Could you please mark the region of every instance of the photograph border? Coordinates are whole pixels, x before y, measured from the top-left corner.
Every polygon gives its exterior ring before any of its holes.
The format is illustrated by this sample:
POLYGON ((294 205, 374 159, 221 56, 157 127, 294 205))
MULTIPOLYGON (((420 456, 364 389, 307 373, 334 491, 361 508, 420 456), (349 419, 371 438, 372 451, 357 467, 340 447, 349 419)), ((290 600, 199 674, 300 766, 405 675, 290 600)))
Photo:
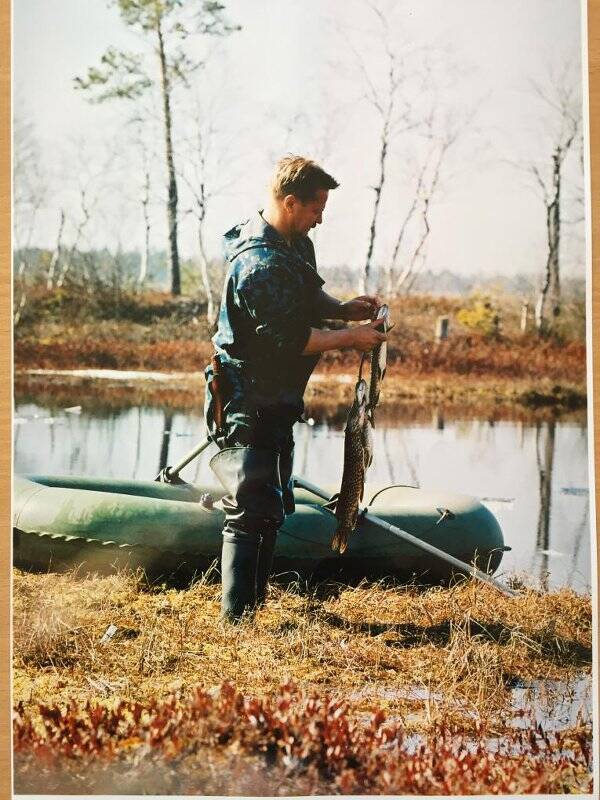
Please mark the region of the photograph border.
MULTIPOLYGON (((0 541, 0 797, 12 797, 10 656, 11 650, 11 557, 10 512, 12 444, 12 381, 11 200, 11 4, 10 0, 0 0, 0 308, 0 367, 2 374, 0 385, 0 507, 7 526, 0 541)), ((593 470, 593 464, 600 464, 600 413, 595 398, 600 397, 600 277, 599 269, 600 235, 599 205, 600 201, 600 0, 587 0, 588 111, 589 157, 591 192, 587 205, 592 240, 587 242, 588 264, 588 313, 587 328, 592 347, 588 354, 588 369, 593 371, 588 383, 589 422, 593 424, 594 443, 590 477, 594 478, 597 497, 599 469, 593 470)), ((598 773, 599 769, 598 715, 600 707, 598 672, 596 663, 594 683, 594 729, 595 791, 599 789, 598 773)), ((600 548, 598 543, 599 505, 592 494, 592 513, 596 522, 595 570, 592 575, 597 582, 600 571, 600 548)), ((598 620, 600 613, 599 592, 596 586, 594 608, 594 652, 598 657, 598 620)), ((586 24, 586 2, 582 0, 582 22, 584 37, 586 24)))

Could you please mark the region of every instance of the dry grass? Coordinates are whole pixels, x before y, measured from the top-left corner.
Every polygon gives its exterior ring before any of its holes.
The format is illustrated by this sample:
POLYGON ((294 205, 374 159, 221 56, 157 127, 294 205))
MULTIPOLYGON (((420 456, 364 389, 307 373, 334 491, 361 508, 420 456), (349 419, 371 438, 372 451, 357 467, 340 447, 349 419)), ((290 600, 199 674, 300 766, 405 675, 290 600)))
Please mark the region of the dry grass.
MULTIPOLYGON (((137 789, 160 773, 165 791, 213 789, 238 794, 256 787, 265 794, 274 781, 282 794, 341 791, 464 793, 485 790, 487 779, 504 791, 554 791, 586 785, 589 731, 584 720, 554 739, 532 721, 521 730, 514 728, 511 688, 522 681, 559 680, 563 695, 591 668, 591 599, 566 589, 548 594, 525 588, 519 597, 508 599, 488 587, 469 582, 445 589, 363 582, 357 586, 321 584, 311 588, 272 586, 267 607, 237 628, 219 623, 219 585, 204 579, 187 590, 147 586, 141 574, 122 573, 108 577, 14 573, 14 702, 18 705, 19 781, 31 791, 41 782, 35 754, 43 756, 57 786, 88 791, 96 779, 106 786, 106 768, 99 762, 89 771, 72 762, 83 754, 72 741, 96 741, 92 748, 124 765, 135 755, 137 789), (382 782, 383 756, 377 755, 385 719, 392 723, 397 747, 407 747, 412 735, 422 736, 423 747, 394 758, 388 783, 382 782), (312 753, 299 763, 295 744, 286 757, 280 722, 256 723, 257 719, 273 720, 282 711, 282 693, 294 696, 295 742, 312 753), (320 739, 329 725, 347 744, 322 762, 320 739), (485 740, 504 741, 507 753, 489 761, 485 740), (237 688, 222 694, 218 713, 212 703, 225 679, 237 688), (136 703, 143 730, 126 733, 136 703), (137 747, 161 732, 155 751, 137 747), (111 623, 118 628, 112 639, 103 645, 101 638, 111 623), (561 761, 566 740, 577 756, 561 761), (223 702, 227 707, 227 736, 223 735, 223 702), (207 741, 197 738, 200 717, 207 741), (313 693, 320 711, 305 703, 313 693), (543 757, 544 736, 553 756, 543 757), (413 767, 395 772, 414 757, 413 767), (242 698, 265 698, 258 703, 242 698)), ((117 764, 112 774, 125 775, 117 764)))
POLYGON ((268 605, 251 623, 232 630, 218 621, 219 585, 202 580, 188 590, 146 588, 141 576, 78 577, 75 573, 63 575, 33 575, 16 571, 14 582, 14 699, 29 704, 44 701, 64 702, 71 697, 81 701, 112 694, 143 702, 199 683, 206 687, 219 685, 224 678, 233 682, 245 693, 261 694, 273 692, 284 679, 350 699, 355 710, 367 710, 375 703, 412 720, 416 730, 449 712, 471 726, 475 708, 479 717, 490 719, 505 709, 513 679, 561 679, 589 670, 591 658, 590 600, 566 589, 549 595, 526 589, 518 599, 506 599, 492 589, 474 583, 444 589, 364 583, 356 587, 327 584, 304 591, 274 585, 268 605), (405 695, 415 685, 444 698, 427 706, 405 695), (119 629, 108 645, 99 642, 110 623, 119 629))

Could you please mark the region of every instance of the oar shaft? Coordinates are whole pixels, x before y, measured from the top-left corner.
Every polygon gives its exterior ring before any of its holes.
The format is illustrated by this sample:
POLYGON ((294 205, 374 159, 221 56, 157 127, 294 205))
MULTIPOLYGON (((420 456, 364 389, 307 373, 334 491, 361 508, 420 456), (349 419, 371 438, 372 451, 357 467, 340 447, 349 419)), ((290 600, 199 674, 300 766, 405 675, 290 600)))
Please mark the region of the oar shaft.
POLYGON ((211 439, 207 437, 191 451, 179 462, 174 466, 167 468, 168 477, 172 478, 178 475, 181 470, 202 452, 211 444, 211 439))
MULTIPOLYGON (((362 516, 373 524, 410 543, 416 547, 437 557, 468 573, 485 583, 492 586, 508 596, 518 596, 517 592, 505 586, 490 576, 478 569, 474 565, 470 565, 434 546, 391 524, 365 509, 362 516)), ((325 500, 331 499, 329 493, 302 478, 294 477, 295 485, 308 491, 325 500)))
POLYGON ((365 511, 362 516, 373 524, 386 530, 396 536, 431 554, 440 558, 460 569, 469 573, 481 581, 496 588, 507 596, 518 596, 517 592, 505 586, 489 575, 483 572, 473 565, 470 565, 409 533, 400 529, 368 511, 365 511))

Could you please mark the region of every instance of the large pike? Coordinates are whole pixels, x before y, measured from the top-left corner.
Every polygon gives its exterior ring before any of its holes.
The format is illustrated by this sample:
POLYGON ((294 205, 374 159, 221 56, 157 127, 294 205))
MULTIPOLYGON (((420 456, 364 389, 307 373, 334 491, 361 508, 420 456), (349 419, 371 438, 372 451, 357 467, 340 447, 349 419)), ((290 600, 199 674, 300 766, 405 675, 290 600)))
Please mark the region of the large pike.
POLYGON ((367 383, 361 379, 357 383, 355 389, 355 398, 348 414, 345 430, 344 453, 344 461, 342 482, 336 505, 335 515, 338 522, 338 526, 333 537, 331 544, 332 549, 342 553, 346 550, 348 537, 356 527, 360 503, 363 497, 366 466, 365 449, 365 434, 364 430, 367 419, 367 383))
MULTIPOLYGON (((370 379, 368 405, 370 422, 374 428, 374 411, 379 400, 381 384, 385 375, 387 363, 387 342, 384 341, 377 344, 372 351, 370 361, 370 379)), ((383 323, 380 329, 383 333, 387 333, 389 329, 388 324, 389 307, 384 303, 377 311, 376 319, 382 319, 383 323)))

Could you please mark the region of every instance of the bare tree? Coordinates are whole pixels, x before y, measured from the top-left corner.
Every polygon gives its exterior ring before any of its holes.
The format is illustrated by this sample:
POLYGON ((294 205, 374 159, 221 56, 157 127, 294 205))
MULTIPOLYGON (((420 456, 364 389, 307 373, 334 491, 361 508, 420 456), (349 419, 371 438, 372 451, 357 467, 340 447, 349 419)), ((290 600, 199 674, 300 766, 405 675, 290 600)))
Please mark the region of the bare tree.
POLYGON ((182 0, 116 0, 116 4, 126 25, 136 29, 149 38, 159 69, 158 81, 153 79, 145 68, 143 55, 119 51, 111 46, 101 58, 101 68, 89 68, 86 79, 75 78, 76 88, 98 92, 92 99, 98 102, 116 98, 137 99, 154 85, 159 85, 163 108, 165 159, 168 174, 167 215, 171 269, 171 290, 174 295, 181 294, 180 265, 177 232, 178 193, 173 142, 172 96, 173 86, 177 83, 187 84, 190 76, 202 65, 201 61, 190 58, 183 50, 183 42, 194 34, 225 36, 240 27, 228 24, 223 14, 224 6, 217 0, 206 0, 199 4, 187 4, 182 0))
POLYGON ((188 211, 194 215, 196 222, 196 226, 201 279, 207 302, 207 317, 210 327, 215 324, 218 313, 218 304, 215 291, 212 285, 209 269, 209 262, 205 245, 205 224, 208 202, 212 195, 207 186, 207 176, 206 163, 212 130, 203 131, 198 115, 196 121, 196 146, 194 150, 194 155, 188 163, 188 167, 191 167, 191 175, 184 173, 183 177, 192 199, 192 206, 188 211))
POLYGON ((373 188, 374 196, 365 262, 360 282, 360 292, 369 292, 371 279, 372 259, 376 240, 378 220, 382 195, 387 175, 387 166, 392 140, 399 133, 413 128, 417 124, 413 118, 412 109, 402 90, 408 81, 408 76, 403 56, 398 56, 390 42, 388 23, 382 11, 375 4, 370 4, 371 9, 377 18, 380 38, 386 61, 386 78, 384 86, 380 88, 371 77, 363 59, 357 51, 353 48, 365 85, 365 99, 376 111, 380 124, 378 151, 378 178, 373 188))
POLYGON ((227 139, 219 134, 213 122, 216 112, 214 104, 206 102, 203 106, 196 95, 193 102, 192 125, 189 137, 182 141, 185 154, 185 169, 181 171, 181 177, 190 195, 191 205, 186 211, 195 218, 201 280, 207 303, 207 318, 210 326, 215 325, 219 312, 219 294, 214 285, 214 277, 211 273, 211 264, 206 247, 206 219, 210 202, 225 191, 235 181, 231 158, 227 158, 227 139), (220 178, 226 171, 228 175, 227 179, 220 178), (227 160, 227 171, 222 167, 227 160), (215 144, 218 139, 219 145, 218 150, 215 144))
POLYGON ((64 209, 61 208, 59 218, 59 222, 56 243, 50 261, 47 273, 46 282, 46 289, 51 291, 54 287, 54 282, 57 268, 61 260, 62 248, 62 244, 65 222, 65 214, 64 209))
POLYGON ((150 147, 144 134, 147 124, 147 120, 141 111, 133 120, 136 124, 136 133, 134 137, 134 147, 139 152, 141 172, 141 180, 136 193, 139 191, 139 197, 135 200, 140 203, 141 208, 143 227, 142 242, 140 254, 140 264, 137 279, 137 284, 139 288, 143 287, 147 279, 150 259, 150 245, 151 223, 150 208, 152 199, 151 158, 150 147))
POLYGON ((564 170, 565 160, 576 143, 580 134, 582 121, 582 105, 579 76, 569 62, 558 76, 551 75, 548 86, 532 82, 533 92, 550 114, 551 152, 544 167, 536 163, 530 164, 530 170, 541 193, 546 214, 547 256, 542 286, 535 308, 536 328, 541 335, 548 335, 552 333, 555 321, 561 310, 560 266, 561 262, 561 233, 564 209, 564 170))
POLYGON ((150 197, 150 173, 145 151, 144 153, 143 176, 142 193, 141 202, 144 226, 143 245, 140 260, 140 267, 137 281, 139 286, 143 286, 147 278, 150 255, 150 235, 151 227, 149 211, 150 197))
POLYGON ((90 188, 89 184, 79 187, 79 215, 75 225, 75 233, 70 248, 66 251, 65 255, 62 259, 62 267, 56 282, 56 288, 61 288, 64 284, 66 276, 73 264, 74 259, 77 252, 83 235, 90 222, 92 209, 95 204, 97 197, 90 198, 90 188))
POLYGON ((28 267, 27 255, 36 226, 38 213, 45 202, 47 193, 46 176, 42 169, 39 148, 33 125, 25 121, 21 113, 16 113, 13 120, 13 177, 14 251, 20 255, 15 277, 15 290, 20 291, 19 301, 15 300, 13 315, 14 326, 18 325, 27 302, 28 267))
MULTIPOLYGON (((45 202, 47 194, 47 180, 41 165, 40 151, 33 124, 26 122, 21 113, 16 113, 13 120, 13 185, 14 237, 15 250, 22 251, 30 246, 37 219, 38 212, 45 202)), ((19 266, 19 275, 24 271, 26 265, 22 261, 19 266)))
MULTIPOLYGON (((99 164, 98 154, 94 149, 90 149, 86 141, 79 139, 72 141, 73 154, 65 154, 65 168, 60 177, 61 188, 67 194, 61 206, 56 243, 46 276, 46 289, 61 288, 65 283, 68 273, 72 270, 107 182, 113 168, 116 155, 113 148, 109 147, 99 164)), ((89 277, 84 270, 83 277, 86 281, 89 277)))
POLYGON ((418 172, 413 199, 406 214, 402 220, 390 263, 388 285, 392 295, 404 291, 410 291, 419 272, 425 261, 427 242, 431 233, 430 216, 431 205, 440 187, 442 168, 450 150, 457 140, 463 127, 445 122, 446 131, 441 134, 434 133, 431 116, 428 126, 429 132, 427 138, 433 142, 418 172), (409 223, 417 212, 419 213, 420 229, 411 252, 406 254, 403 269, 395 279, 395 270, 409 223))

